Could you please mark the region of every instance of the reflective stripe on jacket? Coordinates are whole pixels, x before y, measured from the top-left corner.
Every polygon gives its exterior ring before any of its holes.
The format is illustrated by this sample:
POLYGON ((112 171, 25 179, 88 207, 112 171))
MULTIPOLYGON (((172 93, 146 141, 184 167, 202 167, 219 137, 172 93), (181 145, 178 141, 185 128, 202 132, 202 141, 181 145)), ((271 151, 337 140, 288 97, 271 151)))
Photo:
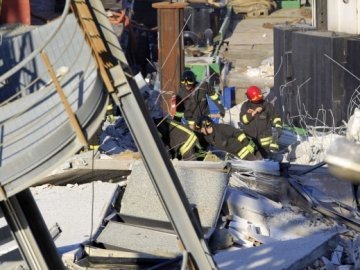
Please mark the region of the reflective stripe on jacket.
POLYGON ((218 95, 214 89, 210 88, 207 82, 202 82, 200 85, 196 84, 195 89, 191 92, 187 90, 183 87, 179 90, 176 96, 176 102, 177 106, 176 109, 176 113, 183 113, 183 117, 188 121, 192 121, 196 122, 200 117, 205 115, 209 115, 209 107, 207 99, 207 95, 213 101, 220 111, 224 109, 221 103, 218 95))
POLYGON ((247 137, 241 130, 229 125, 225 124, 219 124, 213 123, 213 133, 203 136, 206 142, 218 149, 222 150, 242 158, 246 157, 250 153, 254 153, 254 148, 251 143, 251 142, 247 137))
MULTIPOLYGON (((184 140, 181 145, 179 149, 181 156, 186 156, 188 152, 194 148, 196 143, 197 143, 197 138, 194 132, 193 132, 188 128, 174 121, 169 121, 169 123, 171 126, 188 135, 189 136, 185 136, 184 140)), ((179 138, 173 138, 172 142, 173 141, 175 141, 179 138)), ((170 128, 170 131, 173 130, 173 132, 177 130, 175 130, 170 128)), ((174 136, 177 136, 177 134, 174 134, 174 136)))
POLYGON ((253 103, 249 101, 246 101, 242 104, 240 114, 240 118, 245 134, 252 138, 256 138, 261 144, 269 146, 271 144, 272 132, 272 126, 277 127, 282 127, 281 119, 275 112, 273 105, 267 101, 263 101, 259 103, 253 103), (262 109, 261 113, 258 113, 252 116, 251 111, 254 111, 257 107, 261 107, 262 109))

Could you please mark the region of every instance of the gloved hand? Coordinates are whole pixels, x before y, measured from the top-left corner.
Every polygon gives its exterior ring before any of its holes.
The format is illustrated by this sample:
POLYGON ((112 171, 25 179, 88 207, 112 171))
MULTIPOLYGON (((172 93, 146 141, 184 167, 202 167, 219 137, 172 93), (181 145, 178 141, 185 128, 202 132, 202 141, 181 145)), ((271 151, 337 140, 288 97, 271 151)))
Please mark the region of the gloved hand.
POLYGON ((278 138, 281 136, 283 131, 282 128, 279 127, 277 128, 276 129, 278 135, 278 138))
POLYGON ((219 113, 222 118, 225 116, 225 109, 223 108, 221 108, 219 113))
POLYGON ((271 153, 277 153, 279 151, 279 147, 277 143, 274 143, 270 144, 270 145, 269 149, 271 153))

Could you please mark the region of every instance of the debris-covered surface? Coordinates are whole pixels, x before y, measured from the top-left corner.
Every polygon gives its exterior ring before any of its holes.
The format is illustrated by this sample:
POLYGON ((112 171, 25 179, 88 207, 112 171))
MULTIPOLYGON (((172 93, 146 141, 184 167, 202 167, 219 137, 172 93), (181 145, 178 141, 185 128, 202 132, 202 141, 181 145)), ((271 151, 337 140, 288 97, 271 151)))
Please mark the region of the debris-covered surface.
POLYGON ((116 198, 118 197, 120 188, 118 184, 97 181, 90 183, 81 185, 73 184, 68 184, 65 186, 44 185, 32 188, 31 190, 35 200, 41 212, 44 216, 46 224, 50 228, 56 223, 64 233, 64 238, 61 232, 55 243, 60 253, 62 254, 79 249, 80 245, 92 240, 99 233, 99 229, 102 224, 103 220, 109 213, 116 198))
MULTIPOLYGON (((184 185, 190 193, 189 199, 197 209, 201 221, 204 214, 202 205, 210 206, 209 196, 218 203, 213 208, 211 222, 212 229, 206 236, 215 260, 221 269, 270 269, 294 269, 329 269, 349 265, 355 269, 358 264, 359 218, 354 204, 351 184, 334 178, 329 172, 327 166, 315 166, 322 160, 327 149, 338 135, 329 134, 313 136, 297 134, 289 130, 283 133, 281 139, 282 152, 276 156, 282 163, 276 160, 266 160, 255 162, 232 160, 225 160, 221 162, 190 162, 174 160, 175 167, 181 168, 178 172, 185 181, 184 185), (228 174, 229 182, 224 181, 225 169, 228 174), (293 149, 300 154, 289 157, 293 149), (218 212, 219 202, 223 202, 218 212), (204 186, 196 184, 202 182, 204 186)), ((81 238, 92 250, 96 248, 95 254, 102 252, 108 255, 96 263, 104 263, 111 254, 126 250, 120 257, 135 253, 139 261, 146 261, 149 255, 153 260, 150 265, 159 264, 176 257, 181 261, 182 251, 179 247, 176 236, 164 221, 166 217, 159 201, 154 203, 157 197, 145 170, 135 158, 126 161, 129 170, 135 171, 117 184, 111 184, 112 190, 116 185, 121 189, 115 203, 109 200, 100 206, 109 209, 107 218, 98 215, 97 224, 103 224, 99 233, 90 240, 88 232, 81 230, 76 232, 76 237, 70 233, 69 229, 63 229, 61 235, 72 240, 66 247, 78 246, 81 238), (127 234, 124 239, 122 233, 127 234)), ((68 189, 74 192, 78 202, 90 211, 94 201, 88 196, 89 201, 85 203, 78 200, 83 192, 89 196, 89 184, 50 187, 42 186, 35 189, 40 203, 44 201, 47 208, 43 210, 45 220, 69 222, 64 228, 71 228, 74 218, 62 217, 66 213, 74 209, 61 201, 70 201, 71 193, 68 189), (54 205, 49 203, 54 197, 46 192, 52 188, 64 197, 58 200, 64 213, 55 212, 54 205)), ((96 154, 89 152, 72 158, 53 175, 75 172, 81 166, 91 169, 99 160, 116 160, 116 155, 96 154)), ((69 267, 82 266, 96 265, 91 254, 81 248, 75 253, 68 253, 62 257, 69 267)), ((97 198, 97 192, 103 194, 102 188, 94 188, 93 198, 97 198)), ((125 134, 130 132, 118 126, 118 134, 125 134)), ((91 224, 91 213, 88 212, 88 224, 91 224)), ((120 148, 119 153, 125 152, 130 149, 120 148)), ((117 123, 105 123, 108 127, 117 123)))
MULTIPOLYGON (((254 269, 266 269, 272 263, 274 269, 306 269, 310 267, 314 269, 330 269, 339 265, 350 265, 354 267, 357 262, 358 247, 356 245, 359 235, 359 231, 345 223, 337 215, 330 216, 317 211, 298 191, 291 186, 291 178, 264 172, 256 172, 257 166, 238 166, 236 161, 229 175, 226 193, 222 187, 216 195, 216 189, 211 189, 215 197, 225 195, 221 210, 212 212, 219 215, 216 224, 209 238, 214 257, 220 269, 249 269, 250 265, 254 269), (336 261, 336 256, 341 251, 341 258, 336 261)), ((131 192, 130 185, 148 178, 146 170, 138 170, 136 174, 120 184, 110 184, 98 182, 91 184, 59 186, 43 185, 32 190, 49 228, 57 223, 62 231, 56 243, 63 238, 63 242, 58 246, 62 251, 79 248, 79 243, 87 244, 99 251, 99 243, 103 243, 102 251, 110 253, 125 250, 136 253, 140 258, 151 255, 160 260, 168 260, 170 254, 154 250, 155 241, 150 242, 154 245, 144 244, 152 237, 161 243, 162 237, 172 237, 173 246, 162 246, 167 250, 171 249, 174 256, 182 256, 174 234, 169 232, 169 225, 165 226, 167 232, 161 236, 154 234, 159 231, 159 222, 144 222, 144 215, 137 215, 136 204, 130 212, 125 208, 127 187, 133 195, 134 203, 140 205, 145 203, 150 208, 146 214, 146 219, 163 210, 160 203, 152 204, 148 201, 157 196, 153 191, 149 197, 149 187, 133 186, 131 192), (127 231, 127 235, 142 235, 146 238, 138 244, 132 241, 126 242, 134 245, 124 247, 125 243, 120 234, 127 231), (132 218, 122 217, 122 206, 127 212, 132 218), (93 221, 93 239, 90 234, 93 221), (144 229, 137 231, 139 227, 139 222, 144 229), (115 201, 113 197, 115 193, 119 195, 115 201), (104 225, 100 231, 96 229, 102 224, 104 225), (103 231, 103 235, 94 233, 103 231), (116 193, 117 188, 122 192, 116 193), (92 209, 97 210, 91 214, 92 209)), ((341 202, 354 210, 351 204, 352 193, 349 183, 334 179, 327 171, 326 167, 322 167, 315 171, 295 178, 313 198, 328 202, 341 202), (336 188, 329 194, 330 187, 336 188)), ((223 177, 216 177, 224 167, 225 163, 201 162, 183 162, 174 160, 174 164, 182 164, 179 175, 185 175, 187 183, 203 181, 205 185, 208 180, 216 187, 223 177), (195 167, 206 169, 206 174, 194 174, 195 167)), ((93 256, 80 249, 75 253, 66 253, 63 257, 71 270, 74 261, 89 260, 93 256)), ((212 196, 207 187, 199 187, 191 191, 196 193, 195 197, 212 196)), ((308 167, 304 166, 293 171, 288 172, 295 173, 308 167)), ((197 198, 193 205, 202 205, 197 198)), ((273 161, 268 164, 271 169, 273 161)), ((356 214, 352 218, 358 220, 356 214)), ((264 168, 268 161, 264 161, 264 168)))
MULTIPOLYGON (((65 261, 73 261, 75 257, 82 253, 81 246, 86 243, 90 242, 97 236, 105 218, 111 210, 117 197, 119 196, 120 186, 116 184, 97 181, 91 183, 81 184, 68 184, 64 186, 56 186, 49 184, 44 184, 30 189, 32 193, 37 205, 52 236, 58 251, 65 261)), ((2 233, 0 249, 0 264, 10 261, 21 261, 21 256, 17 248, 17 244, 8 231, 6 238, 2 233)), ((1 231, 7 231, 7 225, 5 220, 1 217, 1 231)))

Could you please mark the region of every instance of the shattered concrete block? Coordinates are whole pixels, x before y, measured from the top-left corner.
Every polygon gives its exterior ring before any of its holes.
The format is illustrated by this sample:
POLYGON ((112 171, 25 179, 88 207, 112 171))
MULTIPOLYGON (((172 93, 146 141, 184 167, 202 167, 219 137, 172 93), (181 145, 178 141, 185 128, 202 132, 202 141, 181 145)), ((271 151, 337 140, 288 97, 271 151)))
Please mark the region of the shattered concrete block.
POLYGON ((252 242, 247 240, 245 236, 240 232, 232 228, 229 228, 229 233, 232 235, 234 243, 235 243, 241 246, 248 247, 252 247, 253 245, 253 243, 252 242))
POLYGON ((227 191, 224 206, 231 215, 237 216, 251 221, 255 226, 260 227, 263 234, 268 235, 267 232, 265 218, 272 213, 282 210, 282 205, 274 202, 256 193, 248 193, 244 190, 236 188, 229 188, 227 191))

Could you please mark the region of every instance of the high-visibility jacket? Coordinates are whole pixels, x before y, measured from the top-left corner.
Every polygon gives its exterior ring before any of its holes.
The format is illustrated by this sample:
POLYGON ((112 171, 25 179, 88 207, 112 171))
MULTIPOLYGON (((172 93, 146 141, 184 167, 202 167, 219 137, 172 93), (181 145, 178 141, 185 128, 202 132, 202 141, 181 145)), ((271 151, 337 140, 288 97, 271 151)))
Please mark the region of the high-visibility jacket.
POLYGON ((164 144, 167 148, 172 158, 185 159, 187 160, 192 159, 196 159, 195 155, 195 147, 198 142, 197 137, 193 131, 180 123, 173 120, 166 119, 168 120, 163 121, 157 126, 158 130, 161 135, 161 138, 164 144))
POLYGON ((212 128, 213 126, 213 133, 206 135, 204 135, 204 138, 208 144, 209 144, 220 150, 226 151, 227 152, 233 154, 241 159, 254 159, 255 146, 241 130, 234 127, 230 125, 224 124, 219 124, 213 123, 212 128))
POLYGON ((261 146, 267 150, 270 149, 275 150, 279 148, 277 143, 273 141, 272 134, 272 126, 276 128, 282 128, 282 122, 280 117, 275 111, 274 107, 271 103, 266 101, 262 101, 258 103, 254 103, 248 100, 244 102, 241 108, 240 115, 240 120, 243 125, 244 132, 250 137, 256 140, 261 146), (252 116, 251 111, 256 109, 257 107, 261 107, 262 109, 261 113, 258 113, 252 116))
POLYGON ((176 104, 177 104, 175 117, 180 118, 184 117, 188 122, 190 124, 195 124, 200 117, 205 115, 209 115, 209 107, 207 99, 207 95, 215 104, 220 112, 224 112, 224 108, 221 103, 219 95, 210 87, 207 82, 203 82, 200 84, 195 84, 194 90, 190 91, 185 89, 185 87, 181 87, 178 92, 176 96, 176 104))

